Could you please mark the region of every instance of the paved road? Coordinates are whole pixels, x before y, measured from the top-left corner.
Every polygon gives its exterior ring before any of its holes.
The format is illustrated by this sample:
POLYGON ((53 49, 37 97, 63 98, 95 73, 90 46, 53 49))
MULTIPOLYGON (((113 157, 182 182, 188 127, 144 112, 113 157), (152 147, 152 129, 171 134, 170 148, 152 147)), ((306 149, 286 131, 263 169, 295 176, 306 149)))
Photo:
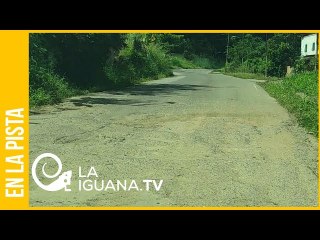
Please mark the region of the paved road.
MULTIPOLYGON (((245 80, 219 74, 211 74, 206 70, 179 70, 173 78, 164 79, 121 91, 103 92, 72 98, 57 106, 48 106, 34 111, 30 118, 30 162, 43 152, 53 152, 63 160, 63 170, 73 170, 72 192, 47 192, 40 189, 31 181, 31 190, 30 197, 31 205, 106 206, 311 206, 317 205, 317 140, 300 128, 284 109, 253 80, 245 80), (165 180, 160 191, 125 191, 79 192, 77 183, 78 165, 87 171, 90 166, 94 166, 100 179, 134 179, 138 181, 145 179, 165 180)), ((53 165, 47 168, 48 172, 54 173, 53 165)))

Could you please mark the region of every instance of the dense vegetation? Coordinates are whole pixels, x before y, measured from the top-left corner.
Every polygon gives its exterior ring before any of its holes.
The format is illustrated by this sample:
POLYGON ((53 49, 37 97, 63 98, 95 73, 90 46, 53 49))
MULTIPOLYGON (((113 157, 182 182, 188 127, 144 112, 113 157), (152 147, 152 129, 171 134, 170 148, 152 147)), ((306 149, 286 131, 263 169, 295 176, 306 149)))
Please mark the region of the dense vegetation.
POLYGON ((225 71, 229 73, 249 73, 280 78, 285 76, 287 65, 295 68, 296 72, 302 72, 308 70, 313 71, 317 65, 314 58, 310 59, 300 59, 300 52, 301 38, 304 34, 233 34, 229 36, 228 52, 226 62, 225 71))

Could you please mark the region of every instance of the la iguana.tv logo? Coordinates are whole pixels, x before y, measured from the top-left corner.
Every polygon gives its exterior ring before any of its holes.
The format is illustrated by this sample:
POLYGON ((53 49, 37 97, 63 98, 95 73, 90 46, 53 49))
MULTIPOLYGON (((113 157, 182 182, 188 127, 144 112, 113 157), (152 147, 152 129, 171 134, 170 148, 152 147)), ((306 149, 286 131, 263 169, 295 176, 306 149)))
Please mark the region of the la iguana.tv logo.
POLYGON ((32 176, 35 182, 38 186, 44 190, 53 192, 54 191, 58 191, 62 189, 66 191, 70 191, 72 190, 67 187, 71 184, 71 178, 72 174, 72 170, 66 171, 61 174, 62 170, 62 165, 61 161, 59 157, 51 153, 43 153, 36 158, 32 166, 32 176), (36 172, 37 166, 40 161, 45 158, 51 158, 57 163, 58 167, 58 169, 56 173, 52 175, 47 174, 44 169, 47 163, 45 163, 42 167, 42 172, 44 176, 50 179, 55 178, 59 175, 60 175, 56 180, 51 183, 47 185, 43 184, 39 179, 36 172))
MULTIPOLYGON (((163 179, 144 179, 137 181, 134 179, 128 179, 116 180, 106 179, 99 177, 98 172, 94 166, 92 166, 88 169, 83 169, 80 165, 78 168, 78 191, 100 191, 112 191, 116 192, 121 191, 150 191, 154 190, 159 192, 163 183, 163 179)), ((32 166, 32 176, 35 182, 41 189, 52 192, 57 191, 64 189, 64 191, 71 191, 69 187, 71 183, 72 172, 71 170, 62 172, 62 164, 60 158, 55 155, 51 153, 43 153, 36 158, 32 166), (58 178, 51 183, 47 185, 41 182, 36 172, 37 166, 41 160, 46 158, 51 158, 58 164, 58 169, 56 173, 52 175, 47 174, 45 171, 46 162, 42 166, 42 173, 45 177, 51 179, 58 178)))

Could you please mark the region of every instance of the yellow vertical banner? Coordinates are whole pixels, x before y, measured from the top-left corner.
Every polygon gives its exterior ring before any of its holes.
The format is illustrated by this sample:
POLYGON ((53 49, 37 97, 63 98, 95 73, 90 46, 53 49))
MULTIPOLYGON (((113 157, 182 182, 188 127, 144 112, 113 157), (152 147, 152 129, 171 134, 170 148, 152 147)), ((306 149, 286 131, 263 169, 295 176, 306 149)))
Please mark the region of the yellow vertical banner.
POLYGON ((29 114, 28 85, 28 31, 0 31, 0 77, 1 81, 0 94, 0 132, 1 130, 0 147, 1 156, 0 165, 0 209, 26 209, 29 205, 29 160, 28 162, 29 154, 29 139, 28 118, 29 114))

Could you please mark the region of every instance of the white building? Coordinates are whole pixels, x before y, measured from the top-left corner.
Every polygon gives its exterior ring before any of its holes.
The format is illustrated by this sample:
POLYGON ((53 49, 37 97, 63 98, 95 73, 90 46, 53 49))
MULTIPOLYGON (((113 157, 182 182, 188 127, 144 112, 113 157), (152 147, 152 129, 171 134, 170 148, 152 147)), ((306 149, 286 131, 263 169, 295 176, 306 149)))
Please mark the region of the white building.
POLYGON ((309 34, 311 35, 304 36, 301 41, 301 56, 304 57, 311 56, 315 56, 317 53, 317 34, 309 34))

